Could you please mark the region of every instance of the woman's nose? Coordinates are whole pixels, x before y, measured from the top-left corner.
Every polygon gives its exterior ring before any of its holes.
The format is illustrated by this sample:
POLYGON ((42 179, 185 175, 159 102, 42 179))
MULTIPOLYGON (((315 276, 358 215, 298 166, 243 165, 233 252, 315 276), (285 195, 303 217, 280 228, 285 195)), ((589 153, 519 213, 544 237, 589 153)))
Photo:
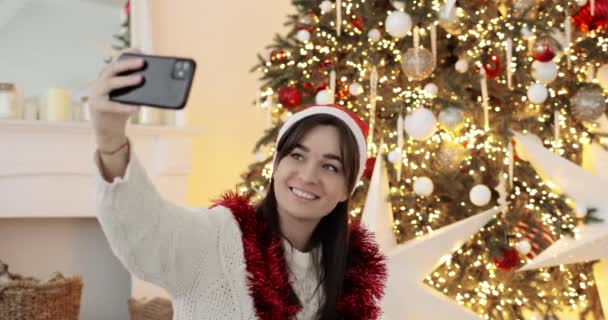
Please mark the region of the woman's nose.
POLYGON ((318 177, 317 168, 315 164, 313 163, 308 163, 300 167, 299 174, 300 179, 304 182, 313 184, 318 182, 318 177))

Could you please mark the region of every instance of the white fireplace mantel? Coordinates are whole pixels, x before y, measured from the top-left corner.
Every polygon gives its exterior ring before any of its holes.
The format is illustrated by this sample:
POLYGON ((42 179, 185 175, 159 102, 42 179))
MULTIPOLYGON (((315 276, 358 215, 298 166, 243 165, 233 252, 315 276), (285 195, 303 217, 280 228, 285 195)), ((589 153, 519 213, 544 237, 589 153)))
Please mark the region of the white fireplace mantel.
MULTIPOLYGON (((93 160, 95 141, 90 123, 82 123, 11 120, 0 120, 0 218, 95 217, 94 200, 94 184, 93 175, 95 168, 93 160)), ((193 138, 201 133, 200 129, 147 126, 130 124, 127 130, 135 151, 153 181, 164 197, 178 204, 186 205, 188 177, 191 171, 191 150, 193 138)))

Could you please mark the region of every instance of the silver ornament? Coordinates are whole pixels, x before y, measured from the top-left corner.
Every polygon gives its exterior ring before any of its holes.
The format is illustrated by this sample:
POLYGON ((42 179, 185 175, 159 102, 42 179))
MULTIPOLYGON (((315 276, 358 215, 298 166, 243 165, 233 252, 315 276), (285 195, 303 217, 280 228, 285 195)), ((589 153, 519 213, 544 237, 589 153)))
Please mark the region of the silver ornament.
POLYGON ((433 72, 435 67, 434 58, 433 54, 429 50, 422 48, 410 48, 402 57, 401 63, 403 71, 410 81, 418 81, 423 80, 429 77, 433 72))
POLYGON ((572 100, 572 112, 575 118, 580 121, 594 121, 604 114, 606 110, 606 102, 600 87, 596 85, 590 85, 582 88, 575 94, 572 100))
POLYGON ((439 121, 442 126, 449 130, 453 130, 457 128, 459 124, 461 124, 463 120, 463 113, 460 109, 453 107, 449 107, 442 110, 439 114, 439 121))

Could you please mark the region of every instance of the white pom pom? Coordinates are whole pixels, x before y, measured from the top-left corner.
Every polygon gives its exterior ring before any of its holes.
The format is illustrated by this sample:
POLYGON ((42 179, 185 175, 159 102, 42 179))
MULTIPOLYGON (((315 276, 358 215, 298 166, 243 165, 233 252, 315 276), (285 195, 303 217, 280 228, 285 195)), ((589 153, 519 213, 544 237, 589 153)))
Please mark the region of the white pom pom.
POLYGON ((486 185, 480 184, 473 187, 470 192, 470 199, 473 204, 477 206, 482 207, 486 205, 490 202, 491 198, 491 191, 486 185))
POLYGON ((518 242, 516 246, 517 251, 521 254, 523 255, 527 255, 531 250, 531 246, 530 242, 526 240, 521 240, 523 241, 518 242))
POLYGON ((393 150, 388 153, 388 161, 392 163, 397 163, 399 160, 399 151, 397 150, 393 150))
POLYGON ((316 95, 315 100, 316 104, 322 105, 329 104, 333 103, 332 95, 331 91, 324 89, 325 90, 320 90, 316 95))
POLYGON ((419 177, 419 178, 415 180, 413 187, 414 191, 417 195, 426 197, 432 194, 434 187, 434 185, 431 179, 427 177, 419 177))
POLYGON ((432 96, 436 96, 438 92, 438 87, 436 84, 432 83, 429 83, 425 85, 424 90, 427 95, 432 96))
POLYGON ((381 33, 378 29, 374 28, 368 32, 368 37, 371 41, 376 42, 380 40, 381 38, 381 33))
POLYGON ((455 65, 455 70, 460 73, 464 73, 468 71, 468 62, 466 59, 462 59, 462 58, 458 60, 455 65))
POLYGON ((558 72, 558 68, 557 64, 553 61, 543 62, 536 60, 532 63, 532 76, 537 80, 543 83, 547 84, 553 82, 557 78, 558 72))
POLYGON ((581 7, 586 5, 588 1, 589 0, 576 0, 576 4, 581 7))
POLYGON ((529 100, 533 103, 537 104, 541 104, 547 100, 548 96, 548 91, 546 87, 542 84, 538 83, 534 83, 528 88, 527 95, 529 100))
POLYGON ((436 129, 437 120, 435 116, 431 110, 424 108, 418 108, 406 117, 404 121, 404 127, 407 134, 414 139, 419 140, 425 140, 431 137, 435 133, 436 129))
POLYGON ((362 86, 358 83, 357 82, 353 82, 349 87, 349 93, 354 96, 358 96, 364 92, 364 90, 362 86))
POLYGON ((596 79, 597 79, 599 84, 604 90, 608 90, 608 64, 605 64, 598 68, 596 75, 596 79))
POLYGON ((392 11, 388 16, 385 22, 385 26, 387 33, 396 38, 402 38, 411 30, 412 26, 412 20, 410 16, 406 13, 401 11, 392 11))
POLYGON ((325 13, 329 12, 333 10, 333 5, 331 1, 326 0, 321 2, 320 6, 319 6, 322 12, 325 13))
POLYGON ((296 37, 298 40, 299 41, 305 43, 309 41, 311 35, 309 31, 305 29, 303 29, 298 31, 296 37))

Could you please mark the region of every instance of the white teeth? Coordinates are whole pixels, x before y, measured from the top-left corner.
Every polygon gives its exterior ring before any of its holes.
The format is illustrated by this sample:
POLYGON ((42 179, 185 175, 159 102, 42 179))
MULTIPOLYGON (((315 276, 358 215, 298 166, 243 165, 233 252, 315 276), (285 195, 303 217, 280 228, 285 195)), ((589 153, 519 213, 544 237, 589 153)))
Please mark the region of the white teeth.
POLYGON ((311 194, 295 188, 291 188, 292 192, 296 195, 302 198, 310 200, 313 200, 317 198, 316 196, 311 194))

